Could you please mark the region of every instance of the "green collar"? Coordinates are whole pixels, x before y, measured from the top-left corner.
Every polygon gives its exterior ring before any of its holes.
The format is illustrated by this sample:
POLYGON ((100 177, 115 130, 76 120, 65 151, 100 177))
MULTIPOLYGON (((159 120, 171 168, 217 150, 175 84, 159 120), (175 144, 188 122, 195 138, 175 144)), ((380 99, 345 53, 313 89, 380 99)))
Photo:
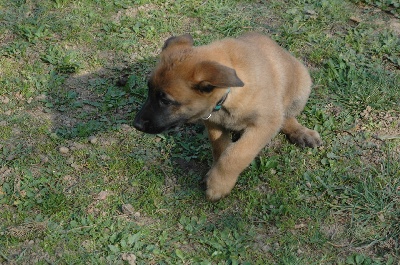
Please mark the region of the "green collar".
POLYGON ((209 117, 204 117, 201 119, 206 120, 207 120, 212 116, 212 112, 214 112, 218 111, 222 108, 222 104, 226 101, 227 97, 231 90, 229 87, 228 90, 222 98, 218 101, 216 105, 212 111, 208 116, 209 117))
POLYGON ((213 112, 218 111, 222 108, 222 104, 226 101, 227 97, 231 90, 229 87, 228 90, 222 98, 218 101, 216 106, 214 107, 213 112))

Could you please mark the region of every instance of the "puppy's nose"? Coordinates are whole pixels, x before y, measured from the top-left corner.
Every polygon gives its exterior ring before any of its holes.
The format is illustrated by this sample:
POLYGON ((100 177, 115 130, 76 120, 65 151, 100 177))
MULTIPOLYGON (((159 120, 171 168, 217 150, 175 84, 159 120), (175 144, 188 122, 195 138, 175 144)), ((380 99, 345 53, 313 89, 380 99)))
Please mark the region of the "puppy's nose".
POLYGON ((145 132, 148 128, 149 122, 149 120, 143 120, 142 118, 138 117, 136 118, 135 118, 133 126, 138 130, 141 131, 145 132))

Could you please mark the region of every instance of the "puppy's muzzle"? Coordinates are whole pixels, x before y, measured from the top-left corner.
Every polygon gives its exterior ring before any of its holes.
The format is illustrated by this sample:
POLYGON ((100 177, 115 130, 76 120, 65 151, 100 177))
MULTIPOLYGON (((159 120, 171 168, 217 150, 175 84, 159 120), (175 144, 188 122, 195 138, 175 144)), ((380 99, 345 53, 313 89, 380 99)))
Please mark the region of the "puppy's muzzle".
POLYGON ((185 120, 179 117, 175 118, 172 118, 168 115, 162 112, 158 112, 153 109, 150 104, 146 103, 142 108, 137 114, 134 120, 133 125, 137 130, 147 133, 152 134, 157 134, 182 124, 185 120))
POLYGON ((149 129, 150 121, 148 120, 144 120, 142 117, 138 116, 137 116, 134 121, 133 126, 138 130, 143 132, 147 132, 149 129))

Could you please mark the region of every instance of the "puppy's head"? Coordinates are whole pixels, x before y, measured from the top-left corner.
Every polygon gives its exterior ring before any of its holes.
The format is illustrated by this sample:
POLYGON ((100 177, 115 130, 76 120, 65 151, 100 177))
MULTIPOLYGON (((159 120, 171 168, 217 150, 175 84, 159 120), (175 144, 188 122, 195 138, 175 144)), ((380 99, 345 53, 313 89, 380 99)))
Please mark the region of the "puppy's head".
POLYGON ((134 121, 135 128, 143 132, 155 134, 179 125, 186 122, 192 122, 208 115, 213 109, 226 91, 218 88, 239 87, 244 85, 236 74, 235 70, 214 61, 206 60, 202 56, 193 46, 193 40, 191 36, 187 34, 181 36, 169 38, 164 45, 160 57, 160 61, 151 74, 148 83, 148 97, 141 109, 137 114, 134 121))

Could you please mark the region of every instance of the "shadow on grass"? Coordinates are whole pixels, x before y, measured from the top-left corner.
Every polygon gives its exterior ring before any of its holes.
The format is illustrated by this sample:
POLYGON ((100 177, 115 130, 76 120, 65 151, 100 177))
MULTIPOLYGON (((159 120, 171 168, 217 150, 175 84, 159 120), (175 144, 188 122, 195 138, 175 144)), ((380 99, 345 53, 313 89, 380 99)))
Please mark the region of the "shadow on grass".
MULTIPOLYGON (((112 66, 102 68, 98 71, 80 75, 75 74, 69 75, 54 72, 50 75, 48 96, 43 102, 47 111, 51 112, 53 119, 53 132, 59 137, 67 140, 86 138, 102 132, 115 131, 124 126, 131 126, 135 115, 147 97, 147 79, 156 61, 156 57, 149 57, 138 61, 128 66, 120 68, 112 66)), ((208 169, 207 160, 211 160, 211 153, 204 126, 199 124, 185 125, 155 137, 155 141, 162 139, 165 145, 170 145, 170 157, 173 166, 178 169, 178 173, 183 174, 204 176, 208 169)), ((135 155, 146 161, 146 154, 139 150, 133 150, 135 155)))
POLYGON ((45 101, 45 107, 49 109, 53 115, 53 131, 60 137, 67 139, 87 137, 96 133, 116 129, 122 124, 129 124, 140 105, 146 97, 146 77, 150 70, 155 58, 148 58, 137 62, 130 66, 120 69, 113 67, 107 67, 91 73, 80 75, 67 75, 54 72, 50 74, 48 98, 45 101))

